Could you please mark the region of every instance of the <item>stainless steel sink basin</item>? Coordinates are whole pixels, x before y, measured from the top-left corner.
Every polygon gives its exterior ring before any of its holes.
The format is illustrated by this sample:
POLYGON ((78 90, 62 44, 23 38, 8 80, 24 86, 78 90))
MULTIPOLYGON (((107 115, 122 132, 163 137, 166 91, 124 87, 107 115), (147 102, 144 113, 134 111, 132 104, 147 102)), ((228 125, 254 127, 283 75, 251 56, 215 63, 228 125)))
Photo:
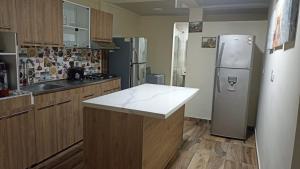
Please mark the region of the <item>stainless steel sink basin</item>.
POLYGON ((43 90, 50 90, 65 87, 61 85, 49 84, 40 84, 35 87, 43 90))

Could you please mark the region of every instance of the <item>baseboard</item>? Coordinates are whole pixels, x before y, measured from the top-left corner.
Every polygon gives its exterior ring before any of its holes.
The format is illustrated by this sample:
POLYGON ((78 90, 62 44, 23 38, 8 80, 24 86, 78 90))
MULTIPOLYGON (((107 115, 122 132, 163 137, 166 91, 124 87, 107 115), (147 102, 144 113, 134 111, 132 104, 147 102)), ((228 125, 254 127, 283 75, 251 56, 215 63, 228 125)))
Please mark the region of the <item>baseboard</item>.
POLYGON ((260 157, 258 147, 257 134, 256 135, 257 131, 255 127, 255 139, 256 145, 257 157, 258 165, 258 169, 263 169, 261 168, 261 164, 260 157))

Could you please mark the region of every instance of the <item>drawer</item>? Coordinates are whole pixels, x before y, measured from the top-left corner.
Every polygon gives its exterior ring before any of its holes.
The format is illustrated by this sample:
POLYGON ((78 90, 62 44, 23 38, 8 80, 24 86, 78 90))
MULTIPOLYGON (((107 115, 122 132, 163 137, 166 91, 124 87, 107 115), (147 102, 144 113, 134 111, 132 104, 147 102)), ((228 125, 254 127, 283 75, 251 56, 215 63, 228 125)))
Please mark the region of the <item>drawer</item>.
POLYGON ((96 96, 97 86, 98 85, 90 85, 92 86, 88 86, 81 88, 81 94, 80 92, 81 98, 81 99, 85 99, 94 97, 96 96))
POLYGON ((103 93, 107 93, 107 92, 112 90, 113 88, 114 90, 114 81, 108 81, 110 82, 106 82, 102 84, 102 89, 103 93))
POLYGON ((64 103, 65 102, 71 101, 73 100, 74 92, 75 94, 74 90, 65 90, 67 91, 56 92, 56 104, 64 103))
POLYGON ((48 93, 50 94, 46 94, 35 96, 34 98, 35 104, 37 109, 40 109, 46 107, 51 106, 56 104, 56 93, 48 93))
POLYGON ((120 89, 121 87, 121 80, 119 79, 115 80, 113 82, 113 89, 120 89))
POLYGON ((1 106, 0 113, 0 118, 5 117, 10 115, 16 110, 20 109, 24 107, 30 106, 32 104, 31 101, 31 96, 29 95, 25 95, 27 96, 21 96, 8 99, 2 100, 0 102, 0 108, 1 106))

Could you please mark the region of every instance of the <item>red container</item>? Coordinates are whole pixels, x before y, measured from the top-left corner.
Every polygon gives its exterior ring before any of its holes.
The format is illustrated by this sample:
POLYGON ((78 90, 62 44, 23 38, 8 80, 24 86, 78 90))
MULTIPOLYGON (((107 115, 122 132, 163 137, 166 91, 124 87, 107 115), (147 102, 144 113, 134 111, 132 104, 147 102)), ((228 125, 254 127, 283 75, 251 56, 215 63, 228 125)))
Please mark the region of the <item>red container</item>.
POLYGON ((9 96, 9 89, 2 89, 4 90, 0 90, 0 97, 5 97, 9 96))

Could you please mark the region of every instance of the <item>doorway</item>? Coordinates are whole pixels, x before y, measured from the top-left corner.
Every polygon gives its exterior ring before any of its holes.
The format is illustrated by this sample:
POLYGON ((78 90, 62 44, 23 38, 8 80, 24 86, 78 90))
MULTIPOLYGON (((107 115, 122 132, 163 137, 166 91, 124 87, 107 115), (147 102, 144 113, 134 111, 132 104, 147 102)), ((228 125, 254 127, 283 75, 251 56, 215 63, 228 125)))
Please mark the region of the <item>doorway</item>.
POLYGON ((188 29, 189 25, 188 22, 176 22, 174 25, 173 36, 173 40, 172 57, 171 76, 171 80, 170 84, 173 86, 185 86, 186 66, 186 57, 187 49, 188 33, 188 29))

